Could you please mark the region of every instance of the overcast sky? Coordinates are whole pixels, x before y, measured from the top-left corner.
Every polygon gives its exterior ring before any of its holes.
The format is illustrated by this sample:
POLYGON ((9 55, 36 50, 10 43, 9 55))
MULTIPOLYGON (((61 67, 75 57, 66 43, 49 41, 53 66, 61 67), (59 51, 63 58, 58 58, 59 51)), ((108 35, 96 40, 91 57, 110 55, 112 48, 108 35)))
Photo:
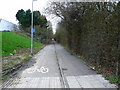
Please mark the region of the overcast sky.
MULTIPOLYGON (((32 0, 1 0, 0 3, 0 18, 4 19, 13 23, 17 24, 19 22, 17 21, 15 16, 18 10, 22 9, 26 10, 31 9, 32 5, 32 0)), ((34 1, 34 10, 38 10, 42 13, 44 9, 48 4, 48 1, 50 0, 36 0, 38 1, 34 1)), ((48 17, 46 18, 48 19, 52 22, 53 26, 53 29, 55 29, 56 24, 55 20, 56 21, 54 17, 54 19, 51 17, 52 18, 48 17)))

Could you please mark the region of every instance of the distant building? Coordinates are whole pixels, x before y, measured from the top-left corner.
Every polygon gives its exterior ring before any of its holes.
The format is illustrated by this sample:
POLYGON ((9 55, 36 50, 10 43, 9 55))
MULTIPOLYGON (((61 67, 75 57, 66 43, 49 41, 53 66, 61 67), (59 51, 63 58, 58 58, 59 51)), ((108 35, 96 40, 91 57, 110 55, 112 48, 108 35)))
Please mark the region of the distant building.
POLYGON ((10 31, 19 30, 17 25, 3 19, 0 19, 0 31, 10 31))

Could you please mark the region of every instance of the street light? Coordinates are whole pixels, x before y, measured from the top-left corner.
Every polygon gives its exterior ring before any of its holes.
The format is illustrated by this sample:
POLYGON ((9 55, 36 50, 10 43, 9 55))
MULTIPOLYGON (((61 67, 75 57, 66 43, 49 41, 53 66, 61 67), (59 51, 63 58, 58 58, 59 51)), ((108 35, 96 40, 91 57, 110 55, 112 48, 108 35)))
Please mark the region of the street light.
POLYGON ((31 54, 33 54, 33 33, 34 29, 33 28, 33 2, 38 0, 32 0, 32 9, 31 22, 31 54))

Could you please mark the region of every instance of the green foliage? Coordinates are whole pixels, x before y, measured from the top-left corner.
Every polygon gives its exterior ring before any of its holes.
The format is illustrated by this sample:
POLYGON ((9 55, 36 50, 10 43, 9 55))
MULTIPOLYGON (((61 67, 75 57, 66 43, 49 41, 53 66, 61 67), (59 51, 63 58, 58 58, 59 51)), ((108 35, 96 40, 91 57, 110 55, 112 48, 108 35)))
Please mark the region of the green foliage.
MULTIPOLYGON (((45 16, 44 15, 40 15, 42 14, 38 11, 33 11, 33 29, 34 27, 36 31, 34 33, 34 39, 39 40, 41 42, 46 43, 50 41, 51 41, 52 37, 53 37, 52 24, 48 21, 47 20, 45 16)), ((30 28, 31 24, 31 15, 32 13, 30 9, 29 9, 25 11, 22 9, 20 11, 19 9, 16 15, 16 17, 19 22, 20 26, 22 30, 21 31, 25 33, 30 34, 31 32, 31 26, 30 28)))
MULTIPOLYGON (((20 10, 18 10, 17 14, 16 12, 16 17, 19 22, 23 28, 26 28, 31 26, 31 17, 32 13, 30 9, 29 9, 25 11, 22 9, 20 10)), ((39 11, 34 11, 33 14, 33 18, 34 22, 33 20, 33 25, 40 25, 40 27, 46 27, 47 25, 47 20, 45 16, 41 15, 39 11)))
POLYGON ((29 60, 33 57, 30 56, 26 57, 26 58, 22 60, 24 62, 29 60))
POLYGON ((25 15, 25 11, 22 9, 17 12, 16 17, 20 24, 24 25, 25 15))
POLYGON ((45 27, 40 28, 39 26, 35 26, 36 32, 34 34, 35 39, 36 39, 43 43, 47 43, 51 42, 51 41, 53 37, 52 25, 51 22, 48 21, 47 26, 47 28, 45 27))
POLYGON ((39 32, 40 33, 36 32, 35 35, 36 37, 34 38, 39 38, 39 40, 43 43, 48 43, 52 40, 53 36, 53 31, 50 29, 46 29, 42 28, 39 32))
POLYGON ((120 81, 119 77, 113 76, 109 76, 103 75, 104 78, 110 81, 110 83, 120 83, 120 81))
MULTIPOLYGON (((62 3, 57 2, 52 4, 53 13, 57 16, 62 17, 61 21, 58 26, 55 36, 56 41, 66 46, 76 54, 81 56, 85 57, 86 61, 90 63, 94 63, 96 68, 101 67, 105 67, 107 71, 111 72, 113 75, 117 75, 119 69, 119 73, 120 71, 120 65, 117 65, 118 60, 120 60, 120 28, 119 30, 120 24, 119 19, 120 8, 119 3, 105 2, 106 3, 96 2, 92 3, 88 2, 84 3, 80 2, 81 3, 76 2, 62 3)), ((105 73, 108 74, 110 73, 105 73)))
MULTIPOLYGON (((2 32, 2 55, 4 56, 11 55, 15 53, 14 50, 20 49, 23 48, 30 48, 31 44, 31 39, 21 35, 11 32, 2 32)), ((34 42, 34 47, 42 46, 42 44, 40 43, 34 42)))

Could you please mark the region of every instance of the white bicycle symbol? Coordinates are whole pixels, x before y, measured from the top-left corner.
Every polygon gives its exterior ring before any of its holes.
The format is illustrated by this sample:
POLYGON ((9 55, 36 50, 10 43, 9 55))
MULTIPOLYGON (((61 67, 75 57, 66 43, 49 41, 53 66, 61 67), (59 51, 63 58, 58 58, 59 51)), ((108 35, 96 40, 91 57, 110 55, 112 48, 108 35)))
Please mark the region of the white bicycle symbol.
POLYGON ((36 67, 38 66, 35 67, 31 69, 31 68, 26 71, 29 73, 34 73, 36 71, 43 73, 47 73, 49 70, 50 69, 46 68, 43 66, 39 69, 36 67))
POLYGON ((48 72, 48 68, 42 67, 39 69, 37 69, 37 71, 43 73, 47 73, 48 72))

